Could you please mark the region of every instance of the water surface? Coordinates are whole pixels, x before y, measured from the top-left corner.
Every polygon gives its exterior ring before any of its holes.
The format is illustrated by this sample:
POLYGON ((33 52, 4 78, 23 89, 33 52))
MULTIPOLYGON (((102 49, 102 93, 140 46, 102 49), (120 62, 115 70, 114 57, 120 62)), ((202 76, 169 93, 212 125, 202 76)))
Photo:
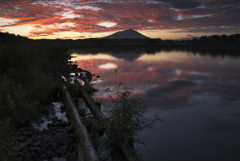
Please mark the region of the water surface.
POLYGON ((94 78, 95 86, 99 91, 94 97, 106 104, 110 101, 105 90, 108 86, 112 90, 116 89, 120 81, 133 90, 132 96, 142 98, 149 109, 147 117, 152 118, 155 112, 164 122, 158 122, 154 124, 153 129, 147 129, 140 134, 140 138, 144 140, 147 145, 135 144, 135 146, 144 159, 153 161, 178 160, 240 160, 239 152, 240 144, 240 58, 227 56, 210 56, 206 53, 202 54, 196 52, 175 50, 167 51, 163 50, 150 53, 141 50, 101 52, 96 51, 92 52, 87 52, 76 50, 71 50, 72 56, 75 56, 72 60, 77 62, 80 68, 90 71, 101 78, 94 78))

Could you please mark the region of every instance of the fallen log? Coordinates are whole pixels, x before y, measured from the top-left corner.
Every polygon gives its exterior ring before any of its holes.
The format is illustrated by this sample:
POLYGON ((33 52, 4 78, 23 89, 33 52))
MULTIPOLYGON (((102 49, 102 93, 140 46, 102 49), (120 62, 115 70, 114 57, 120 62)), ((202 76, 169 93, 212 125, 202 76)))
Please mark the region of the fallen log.
MULTIPOLYGON (((87 91, 82 90, 80 91, 82 96, 83 96, 83 98, 87 104, 89 108, 94 115, 102 124, 106 126, 106 120, 105 122, 106 117, 102 112, 99 107, 95 104, 93 100, 86 92, 87 91)), ((127 144, 123 141, 118 141, 119 146, 124 155, 127 159, 129 161, 137 161, 138 159, 134 156, 132 155, 133 149, 127 144)))
POLYGON ((96 117, 100 122, 105 124, 105 120, 106 116, 104 115, 100 109, 94 102, 90 96, 88 95, 86 91, 82 90, 80 90, 81 94, 82 95, 84 100, 90 108, 91 111, 96 117))
MULTIPOLYGON (((77 136, 80 142, 81 148, 82 153, 83 151, 84 160, 89 161, 99 161, 96 151, 93 144, 91 140, 88 132, 86 128, 82 122, 82 119, 78 112, 76 107, 73 103, 70 95, 65 85, 63 85, 63 93, 65 104, 67 108, 68 112, 70 116, 71 121, 74 125, 77 136)), ((79 159, 80 161, 80 158, 79 159)))

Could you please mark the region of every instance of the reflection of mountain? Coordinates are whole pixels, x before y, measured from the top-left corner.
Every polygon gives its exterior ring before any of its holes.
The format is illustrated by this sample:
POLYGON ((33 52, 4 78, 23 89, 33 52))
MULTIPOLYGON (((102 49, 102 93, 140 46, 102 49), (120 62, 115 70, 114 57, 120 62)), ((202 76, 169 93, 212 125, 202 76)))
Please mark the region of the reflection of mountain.
POLYGON ((145 54, 145 52, 141 51, 143 52, 117 52, 107 53, 110 55, 115 57, 119 59, 130 60, 128 61, 133 61, 141 56, 145 54))
POLYGON ((74 48, 68 50, 70 51, 68 51, 70 54, 76 52, 74 53, 95 54, 104 53, 110 55, 111 55, 117 58, 122 59, 128 60, 132 61, 140 57, 140 56, 144 54, 153 55, 157 53, 157 52, 160 53, 161 51, 165 52, 169 52, 169 53, 173 51, 189 52, 195 55, 195 54, 199 54, 205 57, 206 55, 211 56, 224 55, 233 56, 237 56, 237 53, 223 50, 220 53, 220 50, 197 48, 177 48, 169 47, 165 48, 161 47, 104 47, 105 48, 101 47, 97 48, 78 48, 80 49, 74 48), (225 54, 223 54, 223 51, 225 51, 225 54))
POLYGON ((125 48, 121 47, 116 47, 114 48, 95 48, 77 49, 71 49, 68 51, 70 54, 75 52, 76 53, 92 54, 96 54, 103 53, 113 56, 119 59, 122 59, 132 61, 140 57, 141 55, 146 54, 154 54, 161 51, 162 50, 157 48, 153 48, 139 47, 140 48, 133 47, 129 47, 125 48))
POLYGON ((127 39, 125 38, 130 39, 149 39, 149 38, 134 30, 130 29, 128 30, 120 31, 108 36, 101 38, 104 39, 127 39))

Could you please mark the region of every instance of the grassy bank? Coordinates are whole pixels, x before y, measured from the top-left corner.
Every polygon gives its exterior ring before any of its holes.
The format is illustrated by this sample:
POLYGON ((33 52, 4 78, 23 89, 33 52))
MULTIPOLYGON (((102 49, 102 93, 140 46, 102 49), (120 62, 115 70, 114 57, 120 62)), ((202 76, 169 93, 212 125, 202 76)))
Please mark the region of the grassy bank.
POLYGON ((53 76, 56 75, 51 62, 56 60, 60 57, 66 57, 66 61, 68 56, 66 47, 42 43, 38 43, 30 41, 23 41, 20 43, 7 43, 0 46, 0 154, 0 160, 10 160, 13 155, 14 135, 13 134, 14 129, 20 124, 26 123, 33 118, 34 114, 42 110, 46 110, 47 105, 58 88, 59 84, 53 76))

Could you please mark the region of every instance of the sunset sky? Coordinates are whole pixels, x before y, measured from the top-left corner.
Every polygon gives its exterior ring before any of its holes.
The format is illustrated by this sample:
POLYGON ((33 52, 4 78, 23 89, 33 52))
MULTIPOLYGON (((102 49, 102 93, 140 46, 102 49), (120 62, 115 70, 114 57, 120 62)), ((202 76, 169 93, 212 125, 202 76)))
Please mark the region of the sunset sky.
POLYGON ((120 30, 133 29, 149 37, 154 38, 168 39, 191 38, 206 35, 220 35, 224 34, 228 35, 233 34, 240 33, 240 0, 0 0, 0 31, 17 34, 34 39, 46 38, 47 39, 63 38, 70 39, 78 39, 102 37, 109 35, 120 30))

